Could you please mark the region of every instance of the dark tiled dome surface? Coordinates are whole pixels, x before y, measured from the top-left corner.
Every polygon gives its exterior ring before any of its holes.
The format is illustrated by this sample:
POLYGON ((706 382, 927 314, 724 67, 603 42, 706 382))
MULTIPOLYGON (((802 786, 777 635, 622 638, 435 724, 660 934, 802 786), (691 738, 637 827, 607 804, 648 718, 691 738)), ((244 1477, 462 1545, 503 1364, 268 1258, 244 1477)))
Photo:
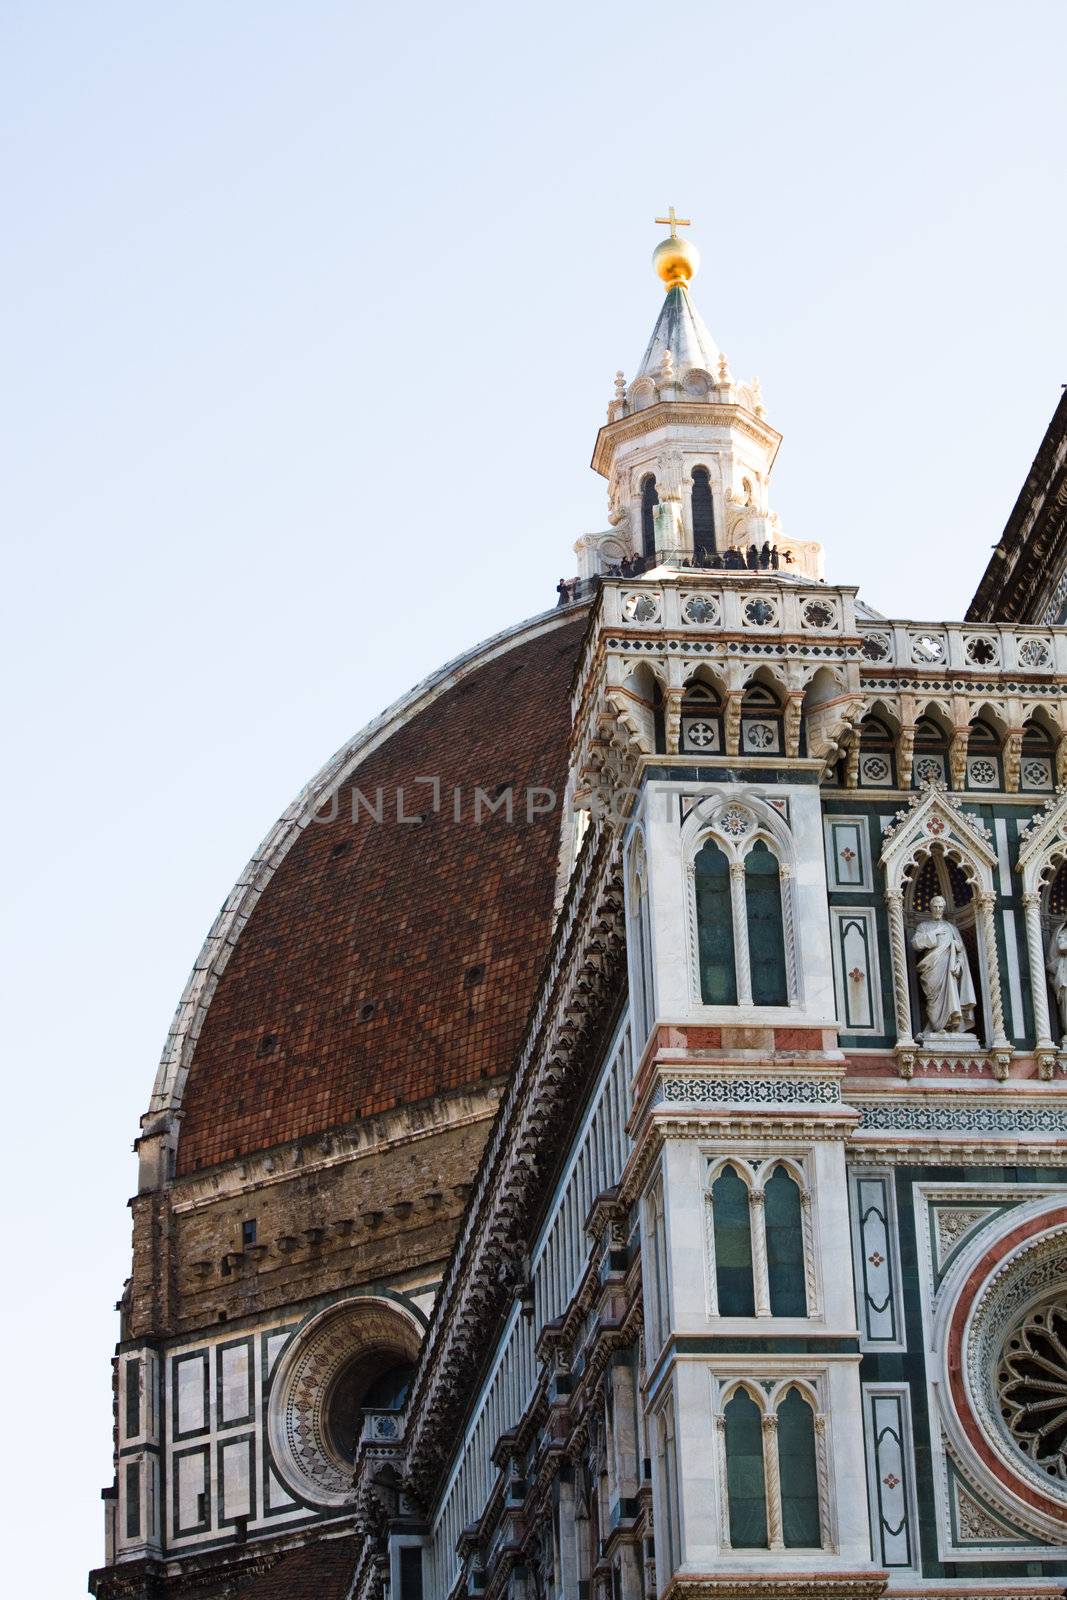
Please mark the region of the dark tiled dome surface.
POLYGON ((538 636, 523 638, 452 685, 386 739, 343 784, 336 821, 307 827, 282 861, 255 908, 219 981, 194 1052, 184 1096, 177 1172, 185 1173, 507 1073, 519 1042, 549 939, 561 810, 526 821, 526 788, 549 787, 562 803, 569 731, 569 684, 585 624, 584 615, 538 636), (493 794, 508 783, 514 794, 514 821, 497 814, 472 821, 475 786, 493 794), (384 822, 350 821, 353 784, 372 801, 380 784, 385 798, 384 822), (395 790, 403 786, 407 815, 426 813, 420 826, 396 822, 395 790), (430 774, 441 777, 441 810, 434 814, 430 788, 413 780, 430 774), (452 790, 462 794, 462 821, 454 821, 452 790))

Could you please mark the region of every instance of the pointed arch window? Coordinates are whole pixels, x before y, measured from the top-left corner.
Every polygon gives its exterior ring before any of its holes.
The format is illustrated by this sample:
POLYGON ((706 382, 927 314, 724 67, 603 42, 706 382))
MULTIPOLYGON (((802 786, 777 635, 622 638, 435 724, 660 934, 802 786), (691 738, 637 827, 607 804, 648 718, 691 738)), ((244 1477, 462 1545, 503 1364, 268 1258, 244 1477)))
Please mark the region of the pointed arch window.
POLYGON ((775 827, 768 830, 738 801, 722 806, 721 821, 715 817, 690 863, 690 946, 696 958, 691 980, 694 1003, 712 1006, 788 1006, 800 1001, 799 970, 796 956, 791 872, 787 861, 781 860, 775 827))
POLYGON ((746 1389, 739 1388, 724 1408, 724 1415, 730 1543, 733 1549, 768 1549, 768 1535, 763 1443, 763 1420, 760 1408, 746 1389))
POLYGON ((759 1005, 788 1005, 788 996, 779 862, 762 840, 756 840, 744 860, 746 913, 753 1003, 759 1005))
POLYGON ((1051 736, 1041 724, 1032 719, 1026 723, 1023 732, 1020 771, 1020 788, 1026 791, 1037 792, 1051 792, 1054 786, 1054 748, 1051 736))
POLYGON ((733 1166, 726 1165, 711 1188, 717 1305, 720 1316, 754 1316, 756 1310, 748 1187, 733 1166))
POLYGON ((806 1317, 808 1313, 805 1280, 805 1248, 801 1190, 791 1175, 779 1164, 764 1186, 764 1214, 769 1298, 771 1315, 776 1317, 785 1316, 806 1317))
POLYGON ((635 1044, 638 1051, 642 1048, 650 1030, 655 1011, 654 982, 651 923, 648 890, 648 876, 644 838, 638 832, 633 846, 629 886, 629 946, 635 1044))
POLYGON ((786 1382, 772 1403, 743 1385, 732 1394, 721 1414, 730 1544, 733 1549, 822 1549, 829 1508, 821 1502, 829 1476, 822 1455, 820 1429, 813 1406, 798 1384, 786 1382))
POLYGON ((702 565, 707 563, 716 550, 713 502, 708 467, 698 465, 692 469, 691 508, 694 555, 696 563, 702 565))
POLYGON ((895 740, 890 728, 882 719, 873 714, 868 714, 861 725, 857 779, 860 787, 889 788, 895 787, 895 740))
POLYGON ((654 474, 647 474, 641 482, 641 521, 642 553, 645 558, 652 558, 655 554, 655 537, 654 508, 660 503, 654 474))
POLYGON ((695 873, 701 999, 706 1005, 735 1005, 737 1001, 737 984, 730 865, 724 852, 714 840, 709 837, 696 856, 695 873))
POLYGON ((755 756, 779 755, 783 752, 782 713, 779 701, 775 693, 765 685, 751 682, 745 689, 742 700, 740 734, 740 755, 755 756))
POLYGON ((698 755, 714 755, 723 752, 722 717, 721 701, 713 687, 699 680, 691 680, 684 686, 681 715, 680 752, 698 755))
POLYGON ((913 762, 913 786, 917 787, 932 781, 947 783, 948 769, 947 763, 948 745, 947 734, 932 717, 922 717, 916 727, 913 762))
POLYGON ((705 1193, 709 1209, 708 1248, 711 1254, 708 1271, 714 1287, 714 1315, 721 1317, 779 1317, 808 1318, 817 1314, 814 1259, 807 1194, 801 1169, 794 1174, 783 1159, 763 1170, 750 1172, 748 1164, 729 1158, 717 1168, 705 1193))
POLYGON ((1003 785, 1000 739, 991 724, 981 717, 972 722, 967 743, 966 779, 968 789, 989 790, 1000 790, 1003 785))
POLYGON ((786 1548, 813 1548, 822 1545, 814 1416, 811 1406, 796 1387, 791 1387, 777 1407, 777 1451, 782 1510, 782 1540, 786 1548))

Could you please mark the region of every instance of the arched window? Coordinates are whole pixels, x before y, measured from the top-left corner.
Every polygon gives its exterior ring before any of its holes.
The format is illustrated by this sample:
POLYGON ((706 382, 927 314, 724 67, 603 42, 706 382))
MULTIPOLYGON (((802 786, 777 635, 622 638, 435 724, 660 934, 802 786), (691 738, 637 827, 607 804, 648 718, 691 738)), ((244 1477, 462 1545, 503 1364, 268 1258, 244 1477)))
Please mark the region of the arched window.
POLYGON ((932 717, 922 717, 916 727, 913 763, 913 783, 916 788, 925 782, 936 781, 947 783, 947 755, 948 743, 947 734, 932 717))
POLYGON ((752 996, 755 1005, 785 1005, 789 1004, 786 972, 779 863, 763 841, 757 840, 744 860, 746 904, 752 996))
POLYGON ((814 1421, 811 1405, 795 1387, 791 1387, 777 1409, 777 1437, 783 1543, 788 1548, 818 1548, 822 1544, 819 1504, 814 1421))
POLYGON ((748 1188, 733 1167, 726 1165, 715 1181, 711 1189, 717 1301, 719 1316, 754 1316, 755 1304, 748 1188))
POLYGON ((746 686, 742 700, 740 754, 758 756, 777 755, 783 753, 782 716, 779 701, 774 692, 764 684, 753 682, 746 686))
POLYGON ((730 1543, 734 1549, 767 1549, 768 1543, 764 1466, 762 1416, 758 1406, 745 1389, 738 1389, 727 1404, 724 1411, 730 1543))
POLYGON ((701 997, 706 1005, 736 1005, 737 987, 729 862, 715 840, 707 839, 697 854, 695 862, 696 914, 701 997))
POLYGON ((1027 791, 1050 792, 1054 785, 1054 754, 1052 738, 1045 728, 1035 720, 1030 720, 1024 726, 1020 772, 1020 787, 1027 791))
POLYGON ((681 714, 681 753, 705 754, 719 754, 723 751, 721 705, 715 690, 699 680, 690 680, 684 687, 681 714))
POLYGON ((1000 740, 994 728, 981 717, 972 722, 968 737, 966 775, 968 789, 997 790, 1002 788, 1000 740))
POLYGON ((654 508, 659 502, 655 476, 649 473, 641 482, 641 512, 642 554, 647 558, 653 558, 655 554, 654 508))
POLYGON ((801 1192, 797 1183, 782 1166, 778 1166, 764 1187, 764 1213, 769 1296, 771 1315, 777 1317, 787 1316, 804 1317, 808 1315, 804 1263, 804 1245, 801 1192))
POLYGON ((703 565, 716 550, 715 538, 713 503, 708 469, 702 465, 692 469, 691 505, 694 555, 696 562, 703 565))
POLYGON ((869 714, 863 721, 860 732, 860 746, 857 778, 860 787, 894 788, 894 738, 887 724, 874 714, 869 714))

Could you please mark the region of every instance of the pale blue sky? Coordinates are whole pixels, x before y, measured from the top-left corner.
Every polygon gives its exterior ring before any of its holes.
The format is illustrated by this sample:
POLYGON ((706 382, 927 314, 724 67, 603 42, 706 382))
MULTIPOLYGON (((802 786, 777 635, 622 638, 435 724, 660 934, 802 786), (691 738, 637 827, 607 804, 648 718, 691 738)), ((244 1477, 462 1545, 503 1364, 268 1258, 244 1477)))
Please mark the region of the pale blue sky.
POLYGON ((854 582, 880 610, 932 619, 962 614, 1066 381, 1063 4, 624 4, 454 5, 59 3, 0 0, 0 306, 5 374, 0 433, 8 737, 6 1281, 14 1303, 4 1324, 23 1376, 8 1389, 4 1467, 22 1504, 4 1559, 9 1592, 75 1597, 102 1551, 99 1488, 110 1479, 110 1368, 136 1172, 129 1152, 172 1010, 211 918, 260 836, 327 754, 407 686, 474 640, 550 604, 576 534, 605 524, 605 489, 587 465, 617 367, 633 372, 659 307, 652 217, 674 202, 704 253, 694 297, 738 377, 761 375, 770 419, 784 432, 771 498, 791 533, 824 541, 830 581, 854 582))

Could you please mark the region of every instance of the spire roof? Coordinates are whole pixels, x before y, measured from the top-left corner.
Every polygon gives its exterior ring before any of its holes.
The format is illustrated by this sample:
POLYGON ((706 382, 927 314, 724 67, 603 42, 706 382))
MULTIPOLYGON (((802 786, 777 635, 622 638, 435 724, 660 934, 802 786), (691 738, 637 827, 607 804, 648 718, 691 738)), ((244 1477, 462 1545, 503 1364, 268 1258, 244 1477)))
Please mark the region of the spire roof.
POLYGON ((669 288, 636 377, 657 377, 661 369, 664 353, 669 350, 674 371, 679 377, 693 367, 705 369, 712 377, 716 376, 721 353, 689 296, 685 284, 677 283, 669 288))

